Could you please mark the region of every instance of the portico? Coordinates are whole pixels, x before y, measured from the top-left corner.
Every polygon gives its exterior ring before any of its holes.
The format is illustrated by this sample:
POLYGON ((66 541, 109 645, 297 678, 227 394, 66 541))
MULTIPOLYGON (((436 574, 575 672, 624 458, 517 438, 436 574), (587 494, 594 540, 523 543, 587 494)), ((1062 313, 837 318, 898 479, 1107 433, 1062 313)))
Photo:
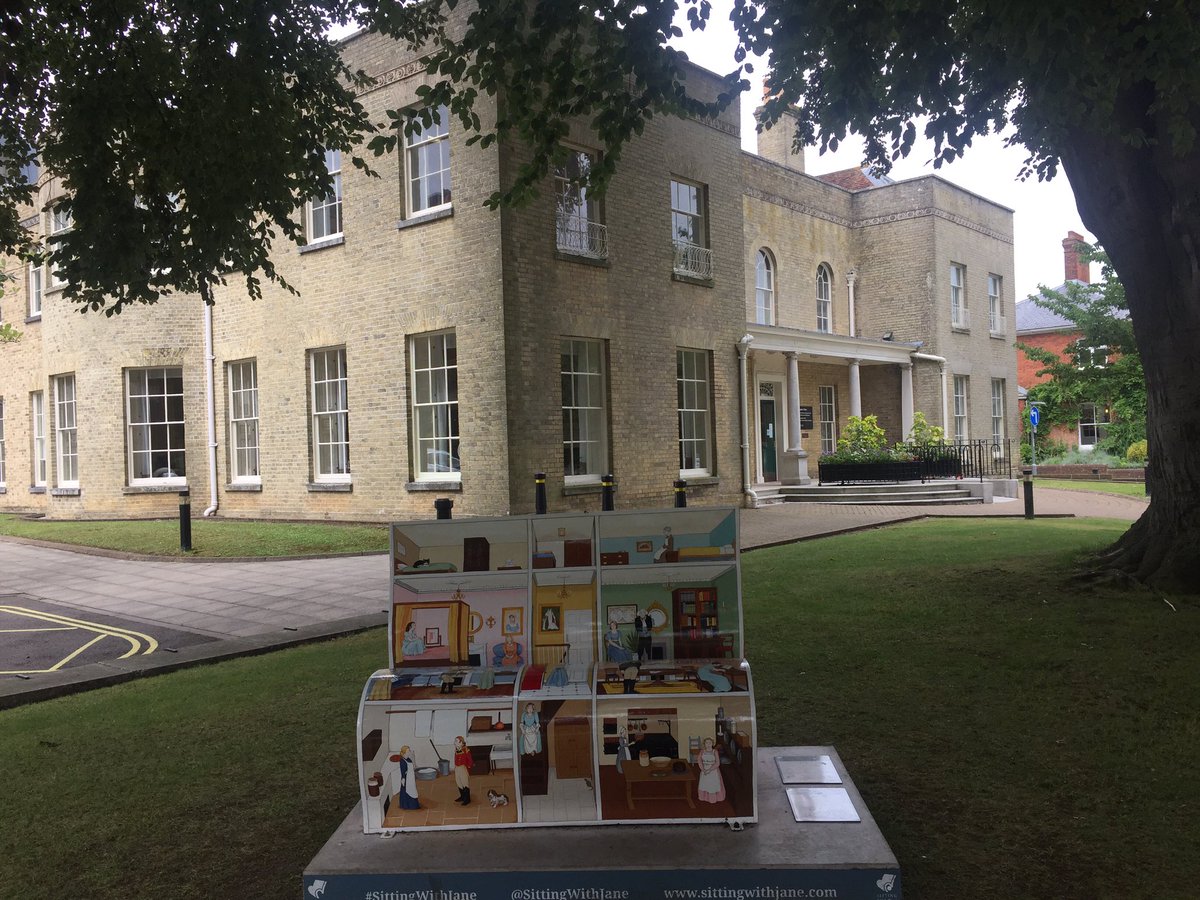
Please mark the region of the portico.
POLYGON ((780 326, 748 325, 746 337, 737 345, 743 357, 744 385, 748 402, 743 404, 747 483, 809 484, 809 456, 835 451, 838 436, 848 417, 875 414, 892 425, 898 441, 911 430, 914 416, 913 357, 922 344, 863 338, 780 326), (864 410, 864 381, 869 381, 872 387, 864 410))

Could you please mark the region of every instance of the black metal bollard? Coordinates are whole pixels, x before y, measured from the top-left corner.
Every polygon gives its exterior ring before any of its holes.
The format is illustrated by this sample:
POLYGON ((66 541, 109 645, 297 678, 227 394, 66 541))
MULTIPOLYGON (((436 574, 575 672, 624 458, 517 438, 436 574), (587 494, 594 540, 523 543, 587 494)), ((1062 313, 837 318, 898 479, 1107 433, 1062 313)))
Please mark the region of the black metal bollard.
POLYGON ((614 511, 614 495, 615 491, 614 482, 614 476, 611 474, 605 474, 601 476, 602 494, 602 511, 614 511))
POLYGON ((452 499, 446 498, 435 499, 434 504, 436 512, 436 518, 439 520, 447 520, 452 518, 451 510, 454 504, 452 499))
POLYGON ((188 552, 192 551, 191 517, 190 494, 188 488, 179 492, 179 521, 180 547, 182 551, 188 552))
POLYGON ((535 514, 544 516, 547 512, 546 476, 544 472, 537 472, 535 475, 535 514))
POLYGON ((1034 488, 1031 468, 1023 468, 1022 471, 1024 478, 1024 506, 1025 510, 1024 514, 1026 519, 1032 519, 1035 517, 1034 510, 1034 488))
POLYGON ((674 490, 675 508, 687 508, 687 496, 686 494, 687 484, 686 480, 678 479, 673 482, 674 490))

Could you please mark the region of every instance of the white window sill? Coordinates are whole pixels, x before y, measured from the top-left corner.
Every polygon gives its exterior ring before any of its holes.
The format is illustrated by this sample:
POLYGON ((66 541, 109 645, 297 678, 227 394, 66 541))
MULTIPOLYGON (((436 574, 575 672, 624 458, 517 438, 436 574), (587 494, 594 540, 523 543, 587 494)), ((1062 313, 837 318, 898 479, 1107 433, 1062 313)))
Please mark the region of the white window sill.
POLYGON ((40 311, 25 318, 25 324, 29 324, 39 322, 42 320, 42 314, 40 311))
POLYGON ((461 479, 436 480, 432 479, 419 479, 405 484, 405 490, 412 492, 459 492, 463 491, 461 479))
POLYGON ((178 493, 188 489, 187 482, 137 482, 122 488, 122 494, 155 494, 178 493))
POLYGON ((399 221, 396 228, 400 230, 453 217, 453 209, 452 204, 415 213, 399 221))
POLYGON ((81 488, 77 485, 62 485, 51 490, 50 493, 52 497, 77 497, 81 495, 81 488))
POLYGON ((225 491, 230 492, 262 492, 262 485, 261 481, 256 482, 246 481, 244 482, 235 482, 227 483, 224 487, 225 491))
POLYGON ((6 485, 2 484, 0 484, 0 495, 7 494, 7 489, 6 485))
POLYGON ((309 243, 298 248, 299 254, 304 254, 345 244, 344 234, 336 234, 309 243))
POLYGON ((352 492, 353 486, 350 480, 342 481, 323 481, 311 482, 307 484, 307 490, 312 493, 347 493, 352 492))
POLYGON ((48 491, 44 484, 38 485, 30 485, 29 492, 32 494, 44 494, 48 491))
POLYGON ((709 471, 701 471, 690 470, 679 472, 678 479, 686 481, 688 487, 709 485, 714 484, 719 484, 720 479, 709 471))

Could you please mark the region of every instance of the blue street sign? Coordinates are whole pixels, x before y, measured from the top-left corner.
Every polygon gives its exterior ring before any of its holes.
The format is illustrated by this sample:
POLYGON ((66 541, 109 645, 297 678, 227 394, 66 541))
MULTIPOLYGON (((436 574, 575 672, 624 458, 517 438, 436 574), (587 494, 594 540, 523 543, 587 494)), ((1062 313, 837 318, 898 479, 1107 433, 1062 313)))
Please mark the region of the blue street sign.
POLYGON ((1040 412, 1037 406, 1031 406, 1029 416, 1031 425, 1035 427, 1039 424, 1040 418, 1040 412))

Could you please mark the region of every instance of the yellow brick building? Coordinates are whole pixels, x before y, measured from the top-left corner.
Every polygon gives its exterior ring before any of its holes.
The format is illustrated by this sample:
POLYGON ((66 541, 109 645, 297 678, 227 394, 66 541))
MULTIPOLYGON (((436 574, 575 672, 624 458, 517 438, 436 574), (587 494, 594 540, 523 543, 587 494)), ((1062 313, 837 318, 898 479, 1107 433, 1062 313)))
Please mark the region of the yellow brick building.
MULTIPOLYGON (((69 309, 47 271, 9 260, 0 316, 24 332, 20 343, 0 345, 0 510, 85 518, 171 515, 185 485, 199 514, 292 519, 383 520, 431 514, 435 497, 453 497, 456 516, 531 512, 534 472, 547 472, 550 510, 600 507, 600 475, 615 474, 618 506, 668 505, 675 478, 687 478, 691 504, 752 502, 754 485, 805 482, 808 468, 852 413, 876 413, 895 441, 906 432, 916 409, 963 439, 1016 436, 1015 354, 1005 312, 1013 307, 1012 211, 932 177, 894 184, 850 172, 825 181, 805 174, 784 126, 764 134, 759 156, 740 149, 737 104, 713 121, 656 117, 627 150, 604 198, 582 196, 564 181, 600 152, 585 128, 572 135, 568 168, 528 206, 492 213, 481 204, 518 166, 522 149, 509 143, 480 150, 449 117, 377 164, 384 177, 368 178, 332 153, 327 161, 340 175, 337 194, 304 205, 308 245, 280 247, 276 265, 301 296, 268 287, 257 302, 228 287, 208 313, 199 299, 175 298, 108 318, 69 309), (812 429, 800 429, 804 407, 812 408, 812 429)), ((400 44, 362 34, 344 43, 347 60, 379 79, 360 98, 373 118, 414 103, 426 75, 400 44)), ((70 225, 53 212, 62 187, 43 175, 28 222, 44 235, 70 225)), ((696 67, 689 74, 692 91, 716 95, 718 78, 696 67)))

